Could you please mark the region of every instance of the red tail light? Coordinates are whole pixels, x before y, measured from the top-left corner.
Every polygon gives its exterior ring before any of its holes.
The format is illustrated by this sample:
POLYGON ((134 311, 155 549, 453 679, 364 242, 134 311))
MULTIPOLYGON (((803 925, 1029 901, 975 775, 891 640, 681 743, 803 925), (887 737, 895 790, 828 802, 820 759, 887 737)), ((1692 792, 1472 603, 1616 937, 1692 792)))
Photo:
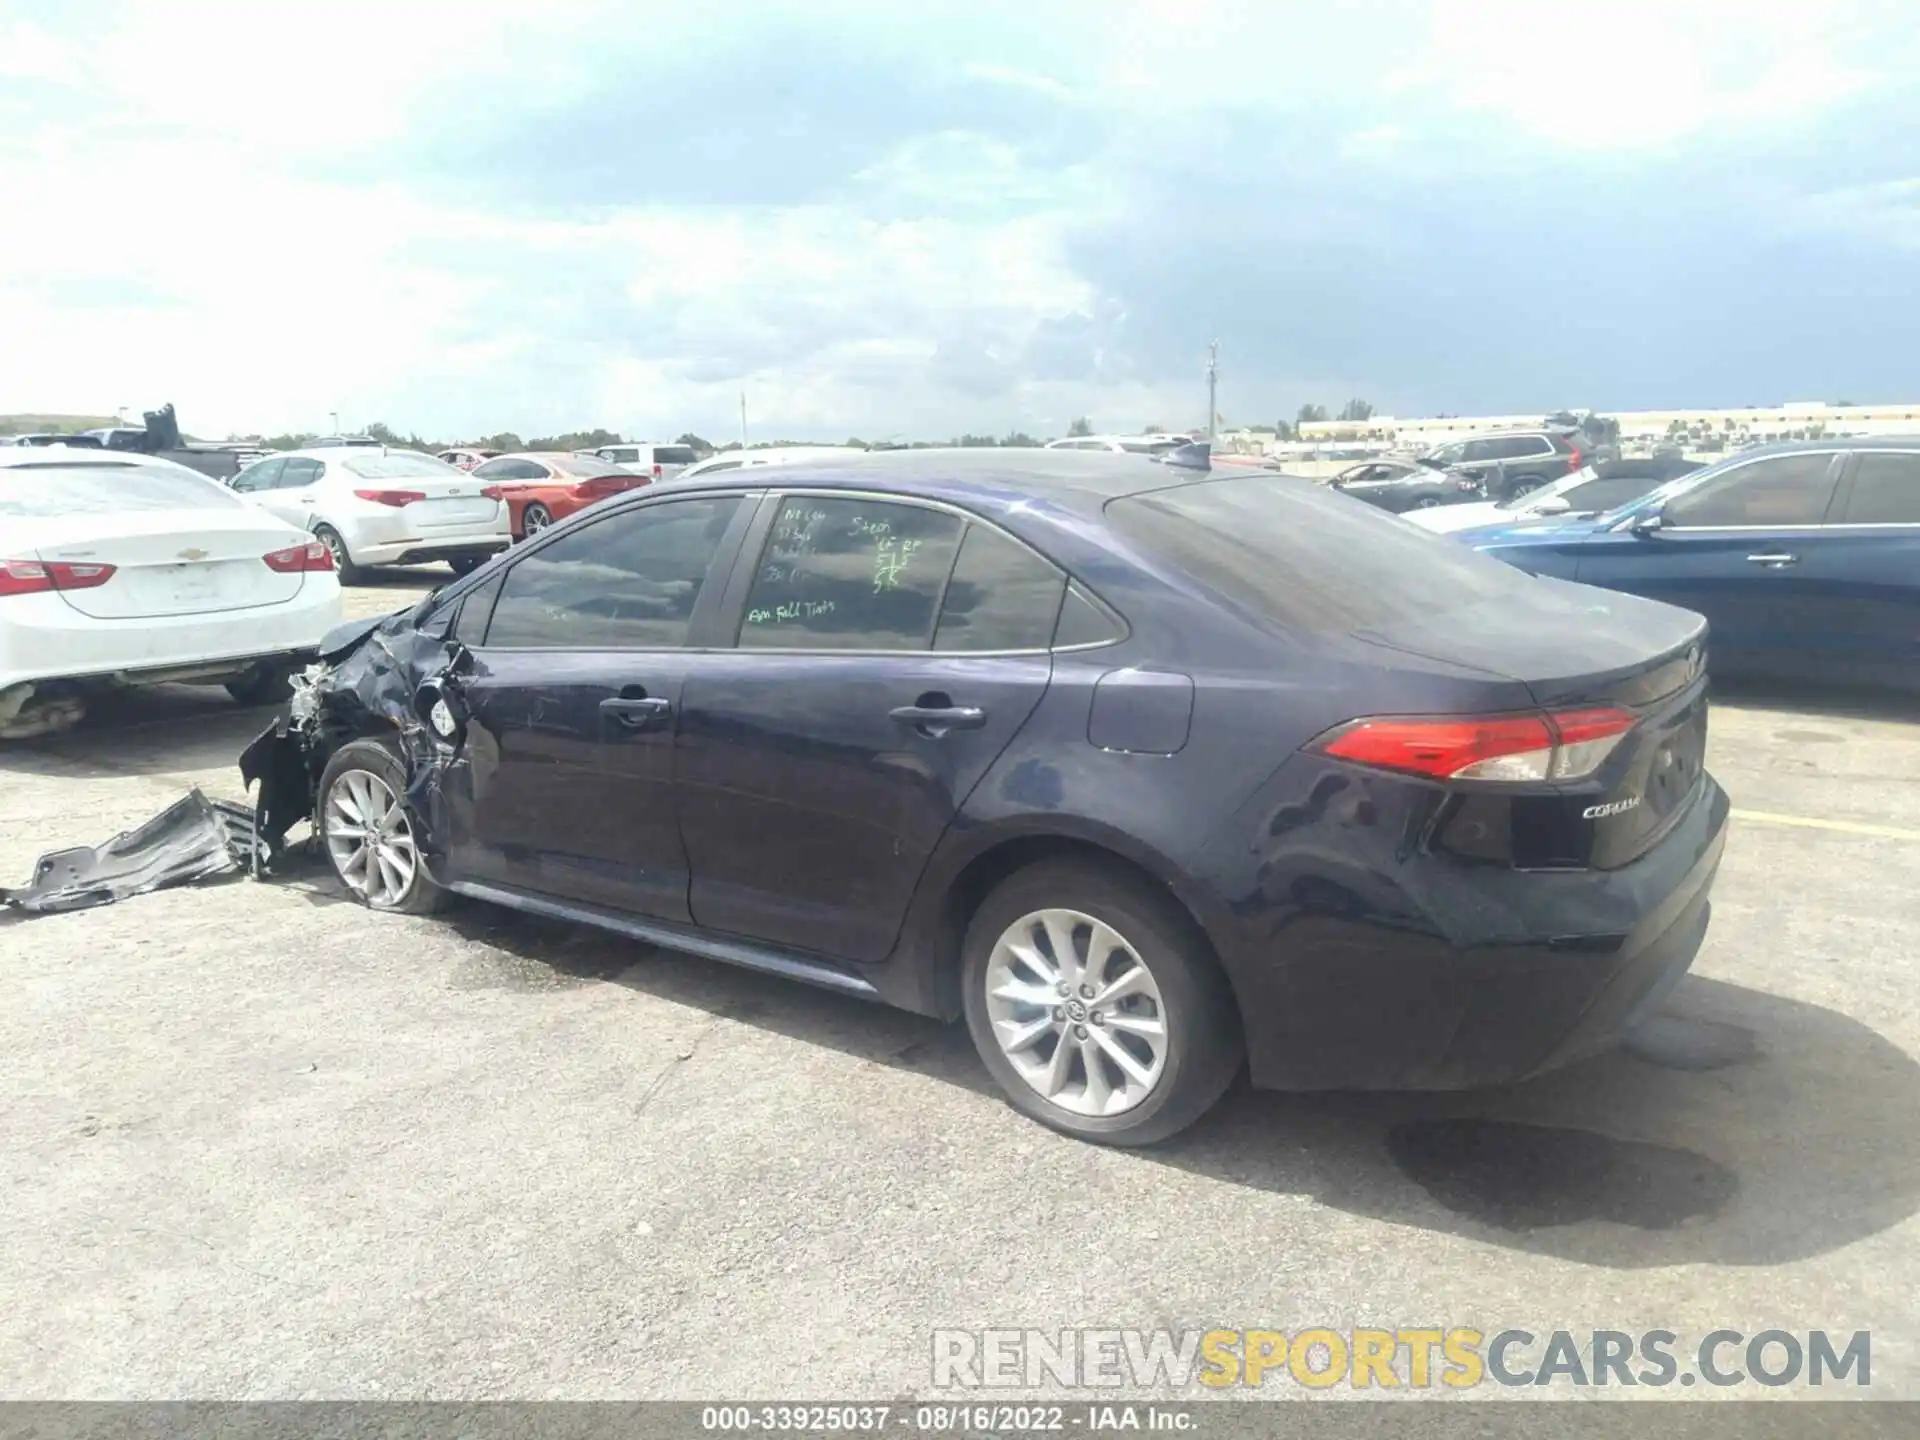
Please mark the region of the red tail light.
POLYGON ((503 487, 495 485, 484 486, 480 493, 484 497, 498 502, 505 499, 503 487))
POLYGON ((57 591, 68 591, 94 588, 105 584, 117 572, 113 565, 67 562, 44 562, 36 560, 0 560, 0 597, 57 591))
POLYGON ((652 468, 652 478, 656 480, 660 479, 663 474, 663 466, 657 462, 652 468))
POLYGON ((1583 458, 1581 450, 1576 445, 1571 451, 1568 458, 1567 468, 1569 473, 1574 473, 1582 468, 1583 458))
POLYGON ((374 503, 397 508, 419 501, 423 501, 427 498, 424 492, 405 490, 382 490, 358 489, 353 492, 358 498, 374 503))
POLYGON ((1318 753, 1359 764, 1441 780, 1469 780, 1520 783, 1575 780, 1592 774, 1637 722, 1632 714, 1609 707, 1513 716, 1475 717, 1373 717, 1344 724, 1308 747, 1318 753))
POLYGON ((333 555, 326 545, 316 540, 303 545, 298 545, 270 552, 262 557, 268 567, 278 573, 293 573, 314 571, 331 572, 334 568, 333 555))

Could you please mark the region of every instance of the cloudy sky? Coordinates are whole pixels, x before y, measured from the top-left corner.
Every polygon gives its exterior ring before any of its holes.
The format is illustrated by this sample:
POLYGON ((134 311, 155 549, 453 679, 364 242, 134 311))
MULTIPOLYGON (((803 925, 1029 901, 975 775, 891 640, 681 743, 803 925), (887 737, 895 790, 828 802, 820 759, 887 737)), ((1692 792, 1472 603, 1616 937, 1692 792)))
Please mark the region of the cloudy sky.
POLYGON ((1229 423, 1265 422, 1357 394, 1398 415, 1912 398, 1920 393, 1920 35, 1908 4, 1380 0, 964 0, 704 0, 342 0, 237 4, 191 0, 0 0, 0 411, 137 411, 170 399, 200 434, 386 422, 440 437, 604 425, 638 436, 736 435, 743 386, 755 437, 943 437, 965 430, 1059 434, 1076 414, 1112 430, 1203 423, 1206 344, 1221 343, 1221 410, 1229 423))

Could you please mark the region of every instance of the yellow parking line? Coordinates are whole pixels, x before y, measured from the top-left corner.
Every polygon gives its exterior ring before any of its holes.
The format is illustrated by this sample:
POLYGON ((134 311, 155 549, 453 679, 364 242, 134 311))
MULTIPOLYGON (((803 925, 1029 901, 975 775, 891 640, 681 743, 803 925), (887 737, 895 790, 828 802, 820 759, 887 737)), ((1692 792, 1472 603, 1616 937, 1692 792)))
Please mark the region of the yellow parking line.
POLYGON ((1738 809, 1733 809, 1730 815, 1740 820, 1898 840, 1920 841, 1920 830, 1915 830, 1858 822, 1826 819, 1738 809))

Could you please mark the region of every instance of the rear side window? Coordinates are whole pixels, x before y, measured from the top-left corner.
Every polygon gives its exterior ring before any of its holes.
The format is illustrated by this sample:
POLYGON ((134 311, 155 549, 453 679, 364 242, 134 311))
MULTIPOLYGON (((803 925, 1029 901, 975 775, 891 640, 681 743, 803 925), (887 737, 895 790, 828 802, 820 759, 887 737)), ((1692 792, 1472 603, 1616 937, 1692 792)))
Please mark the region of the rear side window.
POLYGON ((1052 642, 1067 578, 1053 565, 999 531, 974 522, 967 527, 941 609, 933 648, 938 651, 990 651, 1046 648, 1052 642))
POLYGON ((486 634, 488 647, 520 648, 658 649, 678 646, 685 641, 693 611, 739 500, 727 495, 631 509, 567 533, 529 553, 506 571, 486 634))
POLYGON ((1123 629, 1077 584, 1069 583, 1053 640, 1055 648, 1065 648, 1105 644, 1123 637, 1123 629))
POLYGON ((1110 524, 1133 544, 1258 617, 1305 630, 1344 634, 1385 625, 1413 613, 1436 616, 1489 600, 1526 604, 1538 582, 1518 569, 1379 510, 1281 477, 1259 475, 1187 482, 1179 487, 1114 500, 1105 508, 1110 524))
POLYGON ((852 650, 926 650, 932 645, 936 610, 955 560, 963 522, 950 513, 909 505, 853 499, 789 496, 782 500, 748 598, 738 642, 744 648, 818 648, 852 650))
POLYGON ((1920 524, 1920 455, 1897 453, 1868 453, 1860 454, 1847 504, 1845 522, 1855 524, 1920 524))
POLYGON ((682 466, 694 464, 698 459, 698 455, 691 447, 678 445, 654 446, 653 453, 653 463, 682 466))
POLYGON ((71 464, 30 465, 0 468, 0 518, 37 518, 77 514, 106 514, 130 511, 192 510, 229 511, 247 504, 218 483, 196 474, 177 472, 170 467, 79 462, 71 464))
POLYGON ((1802 454, 1773 457, 1749 463, 1717 476, 1669 501, 1661 512, 1664 524, 1685 528, 1806 526, 1822 524, 1834 489, 1830 454, 1802 454))

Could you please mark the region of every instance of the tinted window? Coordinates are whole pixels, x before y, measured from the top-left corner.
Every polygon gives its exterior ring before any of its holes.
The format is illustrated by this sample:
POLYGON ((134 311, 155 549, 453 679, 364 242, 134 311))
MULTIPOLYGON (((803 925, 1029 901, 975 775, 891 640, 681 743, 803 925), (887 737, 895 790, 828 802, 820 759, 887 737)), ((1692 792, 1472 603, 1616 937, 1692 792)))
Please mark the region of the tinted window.
POLYGON ((1502 437, 1490 442, 1492 457, 1498 459, 1513 459, 1542 456, 1551 452, 1552 444, 1543 437, 1533 436, 1502 437))
POLYGON ((968 525, 942 604, 934 645, 936 651, 1043 649, 1052 642, 1066 577, 1050 563, 996 530, 978 523, 968 525))
POLYGON ((342 467, 360 477, 372 479, 423 478, 451 478, 452 467, 437 459, 423 454, 401 452, 375 455, 354 455, 345 457, 338 462, 342 467))
POLYGON ((738 643, 747 647, 924 650, 932 643, 935 610, 953 565, 963 522, 949 513, 914 506, 861 500, 796 497, 783 498, 748 600, 738 643))
POLYGON ((232 489, 244 492, 260 491, 274 488, 285 462, 280 459, 269 459, 250 467, 235 477, 232 489))
MULTIPOLYGON (((622 476, 630 473, 617 464, 602 459, 596 456, 555 456, 549 458, 545 463, 560 474, 572 477, 622 476)), ((523 462, 531 465, 535 462, 523 462)))
POLYGON ((322 462, 311 458, 294 457, 286 460, 274 489, 304 486, 318 480, 323 470, 322 462))
POLYGON ((1650 491, 1657 482, 1657 477, 1627 475, 1592 479, 1559 492, 1559 498, 1564 499, 1572 510, 1586 512, 1605 511, 1627 503, 1650 491))
POLYGON ((723 496, 656 505, 611 516, 564 535, 530 553, 507 569, 486 635, 489 647, 645 649, 683 644, 698 596, 739 499, 723 496))
POLYGON ((549 478, 545 467, 533 461, 516 458, 497 458, 477 467, 472 473, 474 478, 484 480, 543 480, 549 478))
POLYGON ((1123 632, 1107 614, 1076 584, 1069 584, 1053 639, 1056 648, 1105 643, 1121 637, 1123 632))
POLYGON ((653 455, 654 463, 669 465, 690 465, 697 462, 699 456, 691 447, 675 445, 654 446, 653 455))
POLYGON ((1829 474, 1831 456, 1827 454, 1787 455, 1753 462, 1714 478, 1668 503, 1663 510, 1664 523, 1674 527, 1785 526, 1821 524, 1835 485, 1829 474))
POLYGON ((473 647, 479 646, 485 637, 490 619, 505 578, 501 575, 467 593, 459 603, 459 610, 450 632, 451 637, 473 647))
POLYGON ((131 465, 77 460, 72 463, 0 467, 0 518, 34 518, 75 514, 107 514, 130 511, 189 510, 235 510, 247 504, 214 481, 164 465, 131 465))
POLYGON ((1859 458, 1845 515, 1846 522, 1858 524, 1920 523, 1920 455, 1896 453, 1862 453, 1859 458))
POLYGON ((1478 603, 1524 601, 1537 581, 1503 562, 1419 529, 1399 518, 1280 476, 1250 476, 1201 481, 1109 502, 1105 513, 1117 529, 1141 548, 1174 564, 1192 579, 1259 617, 1302 628, 1344 633, 1392 624, 1410 615, 1441 615, 1478 603))
POLYGON ((1468 462, 1484 461, 1496 458, 1496 442, 1489 440, 1475 440, 1466 443, 1460 457, 1468 462))

